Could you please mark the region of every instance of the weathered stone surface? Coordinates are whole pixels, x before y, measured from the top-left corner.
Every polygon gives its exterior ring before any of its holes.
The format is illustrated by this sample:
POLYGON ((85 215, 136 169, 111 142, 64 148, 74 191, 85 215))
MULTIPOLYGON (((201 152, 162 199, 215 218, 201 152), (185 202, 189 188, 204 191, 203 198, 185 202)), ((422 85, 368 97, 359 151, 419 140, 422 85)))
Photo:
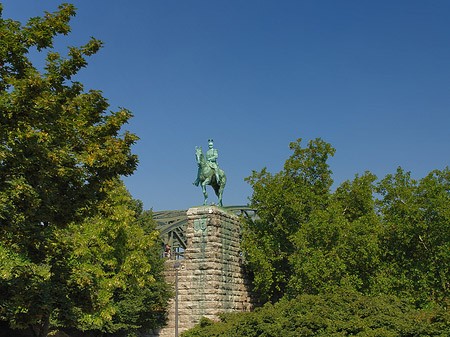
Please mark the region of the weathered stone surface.
MULTIPOLYGON (((188 225, 186 230, 187 248, 184 255, 185 259, 180 261, 180 266, 178 270, 178 329, 179 333, 191 328, 198 323, 201 317, 206 317, 212 319, 217 319, 216 314, 220 312, 239 311, 250 311, 255 302, 252 296, 249 283, 242 270, 240 244, 239 238, 240 226, 238 217, 233 213, 219 207, 212 206, 193 207, 187 211, 188 225)), ((175 304, 173 300, 169 310, 169 321, 166 327, 157 331, 150 332, 147 336, 170 337, 175 336, 175 304)), ((166 280, 171 283, 175 283, 174 261, 166 261, 166 280)))

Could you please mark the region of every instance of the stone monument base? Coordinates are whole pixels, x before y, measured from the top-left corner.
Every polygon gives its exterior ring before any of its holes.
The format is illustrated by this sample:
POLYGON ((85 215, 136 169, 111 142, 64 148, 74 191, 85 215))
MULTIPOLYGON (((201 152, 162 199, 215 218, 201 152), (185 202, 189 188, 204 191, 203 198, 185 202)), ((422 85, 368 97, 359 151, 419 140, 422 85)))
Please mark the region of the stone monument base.
MULTIPOLYGON (((243 272, 240 245, 240 227, 239 218, 232 212, 216 206, 191 207, 187 212, 188 223, 186 231, 187 247, 178 269, 178 332, 180 333, 193 327, 199 322, 201 317, 205 317, 218 321, 217 313, 236 311, 248 311, 252 309, 255 303, 250 290, 250 283, 243 272)), ((162 329, 153 332, 147 336, 170 337, 175 336, 175 300, 173 300, 169 308, 169 320, 167 326, 162 329)), ((166 280, 175 285, 175 269, 173 260, 167 260, 166 265, 166 280)))

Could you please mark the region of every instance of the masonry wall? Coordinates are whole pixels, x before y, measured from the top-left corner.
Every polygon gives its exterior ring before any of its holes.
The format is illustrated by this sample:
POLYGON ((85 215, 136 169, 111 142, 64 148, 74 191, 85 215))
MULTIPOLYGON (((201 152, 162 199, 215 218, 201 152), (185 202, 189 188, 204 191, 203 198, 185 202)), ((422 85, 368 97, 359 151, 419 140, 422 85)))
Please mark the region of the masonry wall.
MULTIPOLYGON (((216 206, 191 207, 187 212, 188 223, 186 235, 187 239, 187 248, 185 252, 185 259, 180 261, 180 266, 178 270, 178 329, 179 333, 192 327, 199 322, 201 316, 217 320, 216 314, 220 312, 241 311, 248 311, 252 309, 254 302, 250 289, 250 285, 243 272, 240 247, 240 226, 238 217, 232 212, 216 206)), ((169 309, 169 321, 167 326, 161 330, 152 332, 149 336, 170 337, 175 336, 175 305, 174 300, 169 309)), ((168 260, 167 265, 166 278, 168 282, 175 284, 174 261, 168 260)))

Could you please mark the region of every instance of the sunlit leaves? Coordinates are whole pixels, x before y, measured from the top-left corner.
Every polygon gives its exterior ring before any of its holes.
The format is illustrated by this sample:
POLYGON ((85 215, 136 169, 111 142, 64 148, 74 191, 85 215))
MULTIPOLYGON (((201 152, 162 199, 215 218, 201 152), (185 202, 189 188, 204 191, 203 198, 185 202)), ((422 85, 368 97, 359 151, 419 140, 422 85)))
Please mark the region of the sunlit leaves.
MULTIPOLYGON (((50 232, 50 226, 41 225, 40 246, 18 245, 9 232, 0 242, 0 318, 9 321, 11 326, 27 328, 29 324, 35 324, 49 318, 51 324, 88 330, 97 330, 112 332, 122 329, 134 329, 142 327, 153 328, 160 326, 165 321, 163 313, 171 292, 162 275, 163 261, 159 254, 159 244, 156 223, 141 210, 136 212, 135 202, 120 181, 115 181, 108 187, 106 199, 102 201, 97 215, 86 219, 80 223, 72 223, 62 228, 55 228, 50 232), (37 261, 27 257, 33 249, 47 253, 43 255, 43 261, 37 261), (126 312, 121 312, 124 307, 128 308, 126 312)), ((24 241, 29 239, 29 231, 22 233, 17 230, 13 233, 24 241)))
POLYGON ((63 322, 71 320, 73 324, 88 329, 95 329, 104 330, 110 324, 117 310, 114 296, 119 291, 143 291, 156 283, 152 266, 153 261, 149 259, 148 249, 157 250, 157 233, 155 229, 146 234, 144 228, 135 224, 135 212, 129 208, 131 200, 122 183, 114 186, 108 194, 108 198, 101 205, 99 215, 88 219, 81 224, 73 224, 56 232, 58 252, 55 257, 59 261, 65 261, 60 265, 56 262, 60 282, 65 283, 65 291, 68 298, 65 310, 58 311, 58 320, 63 322))
POLYGON ((258 218, 245 221, 242 243, 248 265, 253 274, 256 289, 272 300, 284 295, 293 296, 304 293, 315 294, 333 292, 340 288, 346 288, 369 294, 387 293, 402 297, 419 306, 425 306, 435 303, 448 306, 450 296, 450 169, 436 170, 417 181, 411 178, 411 173, 399 168, 395 174, 388 175, 379 181, 370 171, 344 182, 331 194, 331 172, 326 161, 334 152, 330 145, 316 139, 303 149, 299 142, 290 144, 294 153, 285 163, 284 170, 276 174, 271 174, 264 169, 260 172, 254 172, 247 180, 253 188, 252 206, 256 208, 258 218))
POLYGON ((62 4, 55 13, 45 12, 42 17, 31 18, 25 25, 0 17, 0 225, 1 316, 13 325, 22 327, 32 325, 44 337, 48 331, 50 317, 59 324, 100 329, 107 322, 112 322, 115 312, 114 298, 118 289, 145 290, 156 281, 151 265, 159 261, 150 261, 148 251, 155 244, 155 229, 147 230, 137 225, 134 213, 129 208, 130 198, 122 187, 116 185, 118 176, 131 174, 136 169, 137 157, 130 150, 137 139, 135 135, 121 130, 133 114, 122 107, 116 112, 108 112, 109 104, 100 90, 85 91, 83 85, 73 79, 79 70, 87 66, 87 57, 94 55, 104 43, 93 38, 81 47, 69 47, 65 53, 53 49, 54 37, 70 33, 69 21, 76 11, 73 5, 62 4), (41 70, 33 65, 30 58, 30 50, 46 53, 46 64, 41 70))
POLYGON ((284 170, 276 174, 271 174, 264 169, 260 172, 254 171, 252 175, 246 179, 253 188, 253 193, 251 199, 252 206, 257 209, 258 218, 254 221, 248 220, 244 226, 242 245, 248 262, 255 276, 255 282, 256 288, 269 298, 275 298, 285 293, 292 277, 295 273, 291 257, 298 250, 295 237, 309 220, 314 211, 323 210, 329 202, 329 189, 332 183, 331 172, 326 160, 334 154, 334 149, 320 138, 309 142, 306 148, 300 147, 301 139, 295 143, 291 143, 290 147, 293 153, 285 162, 284 170))
POLYGON ((449 251, 450 233, 450 172, 448 168, 441 171, 435 170, 419 181, 411 180, 410 173, 399 168, 395 175, 389 175, 379 183, 378 190, 382 197, 378 203, 383 222, 382 240, 387 249, 384 253, 384 266, 381 275, 390 292, 398 292, 419 304, 435 301, 443 303, 448 302, 450 295, 450 268, 450 255, 449 251))
POLYGON ((275 304, 268 303, 252 312, 236 313, 238 312, 220 314, 221 322, 215 322, 206 318, 202 318, 199 324, 182 334, 183 337, 221 337, 235 336, 248 337, 271 336, 284 336, 295 337, 300 336, 323 337, 360 336, 405 337, 419 336, 438 337, 449 336, 450 328, 448 323, 450 319, 448 311, 441 308, 430 308, 426 310, 418 310, 402 299, 387 295, 364 296, 354 291, 341 291, 334 293, 329 293, 318 295, 302 294, 291 300, 284 299, 275 304))
POLYGON ((39 18, 32 18, 26 26, 10 20, 0 19, 2 70, 0 104, 0 191, 5 191, 10 179, 24 179, 39 203, 14 205, 16 213, 29 213, 32 209, 36 214, 30 221, 49 223, 61 226, 76 220, 105 195, 101 192, 104 182, 117 176, 131 174, 136 167, 137 157, 131 153, 130 148, 138 138, 134 135, 126 132, 122 135, 118 132, 132 115, 127 109, 121 109, 117 112, 107 112, 108 104, 100 91, 83 92, 83 86, 78 82, 69 82, 74 74, 87 65, 86 57, 95 54, 102 45, 101 41, 93 39, 81 47, 70 47, 67 58, 52 50, 52 39, 58 34, 67 34, 70 30, 68 22, 75 12, 73 5, 61 5, 58 12, 39 18), (27 56, 29 47, 36 47, 40 50, 47 50, 47 64, 42 75, 28 60, 27 56))

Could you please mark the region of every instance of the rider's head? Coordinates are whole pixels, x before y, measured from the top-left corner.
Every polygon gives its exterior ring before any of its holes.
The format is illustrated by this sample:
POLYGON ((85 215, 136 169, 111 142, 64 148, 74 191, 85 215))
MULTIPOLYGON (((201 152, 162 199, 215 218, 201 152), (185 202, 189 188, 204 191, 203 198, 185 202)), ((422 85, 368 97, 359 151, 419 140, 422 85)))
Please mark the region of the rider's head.
POLYGON ((208 141, 208 145, 210 149, 213 148, 214 144, 213 146, 213 139, 209 139, 208 141))

